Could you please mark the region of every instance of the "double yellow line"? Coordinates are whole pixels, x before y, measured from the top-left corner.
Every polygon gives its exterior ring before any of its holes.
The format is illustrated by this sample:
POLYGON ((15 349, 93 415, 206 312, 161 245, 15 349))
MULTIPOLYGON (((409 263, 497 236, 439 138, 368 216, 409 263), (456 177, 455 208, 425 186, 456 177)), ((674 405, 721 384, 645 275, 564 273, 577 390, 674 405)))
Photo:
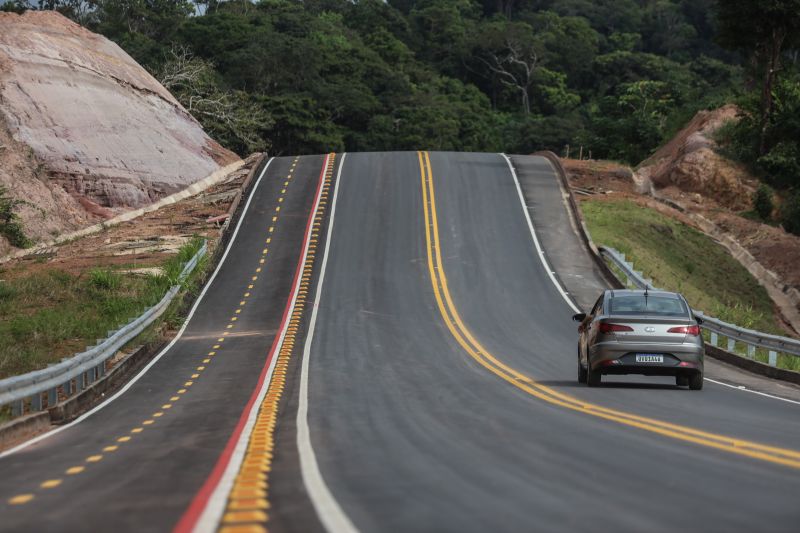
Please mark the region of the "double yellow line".
POLYGON ((515 387, 545 402, 568 409, 672 438, 732 453, 800 469, 800 452, 766 445, 698 430, 691 428, 599 406, 562 393, 541 384, 500 361, 480 344, 463 322, 451 297, 442 260, 437 218, 435 191, 429 152, 418 152, 421 176, 427 257, 432 287, 439 311, 447 327, 455 339, 474 360, 491 372, 515 387))

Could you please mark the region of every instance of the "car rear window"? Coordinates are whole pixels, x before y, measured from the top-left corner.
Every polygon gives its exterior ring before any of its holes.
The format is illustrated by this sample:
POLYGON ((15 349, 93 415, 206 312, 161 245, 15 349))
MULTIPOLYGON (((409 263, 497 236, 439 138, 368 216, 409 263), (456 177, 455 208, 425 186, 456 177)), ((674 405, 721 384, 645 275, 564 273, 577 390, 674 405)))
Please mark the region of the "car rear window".
POLYGON ((660 296, 627 295, 614 297, 610 299, 609 314, 644 315, 683 316, 688 315, 688 309, 682 300, 675 298, 660 296))

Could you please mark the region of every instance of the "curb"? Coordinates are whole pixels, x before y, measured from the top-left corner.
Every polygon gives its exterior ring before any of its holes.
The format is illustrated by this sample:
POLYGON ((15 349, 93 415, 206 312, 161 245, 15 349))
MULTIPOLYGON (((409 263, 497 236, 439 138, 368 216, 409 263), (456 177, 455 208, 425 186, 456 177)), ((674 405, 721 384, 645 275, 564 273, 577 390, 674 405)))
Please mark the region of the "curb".
POLYGON ((590 255, 599 269, 606 283, 611 287, 617 289, 625 288, 602 258, 597 247, 592 240, 573 192, 570 186, 565 169, 563 167, 559 157, 554 153, 550 151, 538 151, 533 154, 547 159, 556 171, 562 186, 568 197, 568 201, 570 209, 570 213, 576 225, 580 237, 590 255))
POLYGON ((33 413, 15 419, 1 426, 0 427, 0 451, 6 450, 48 430, 51 426, 51 422, 49 414, 46 410, 41 412, 33 413))
POLYGON ((245 160, 240 160, 223 167, 202 179, 177 192, 167 196, 145 207, 129 211, 97 224, 63 235, 44 243, 39 244, 31 248, 18 251, 0 258, 0 265, 12 260, 40 253, 56 245, 100 232, 111 227, 133 220, 143 215, 195 195, 218 183, 245 164, 245 160))
POLYGON ((706 344, 706 354, 714 358, 751 372, 775 379, 793 383, 800 385, 800 372, 775 367, 728 352, 712 345, 706 344))

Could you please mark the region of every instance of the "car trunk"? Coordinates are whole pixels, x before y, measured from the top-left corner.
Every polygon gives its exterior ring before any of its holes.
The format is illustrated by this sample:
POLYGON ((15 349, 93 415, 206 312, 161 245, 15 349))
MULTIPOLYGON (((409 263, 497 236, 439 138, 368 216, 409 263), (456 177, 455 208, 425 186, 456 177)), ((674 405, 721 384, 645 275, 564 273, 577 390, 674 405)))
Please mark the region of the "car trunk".
POLYGON ((671 333, 667 331, 673 327, 697 325, 696 323, 685 317, 645 316, 620 316, 606 318, 600 321, 604 323, 630 327, 633 331, 614 331, 613 335, 618 342, 642 343, 657 342, 680 343, 686 339, 686 333, 671 333))

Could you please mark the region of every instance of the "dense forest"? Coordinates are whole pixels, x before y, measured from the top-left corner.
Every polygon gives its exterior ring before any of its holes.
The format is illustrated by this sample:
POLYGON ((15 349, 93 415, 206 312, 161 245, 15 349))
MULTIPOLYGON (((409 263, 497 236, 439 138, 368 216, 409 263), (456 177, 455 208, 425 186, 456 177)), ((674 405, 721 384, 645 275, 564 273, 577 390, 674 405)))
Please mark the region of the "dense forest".
MULTIPOLYGON (((183 0, 41 0, 35 7, 56 10, 115 41, 156 76, 219 141, 241 154, 263 149, 276 154, 299 154, 341 150, 357 151, 426 149, 525 152, 547 148, 564 155, 565 150, 637 164, 699 111, 733 101, 742 107, 744 120, 726 130, 722 142, 731 155, 745 162, 770 185, 788 192, 800 184, 800 78, 797 67, 800 32, 800 0, 284 0, 191 2, 183 0)), ((30 0, 14 0, 3 9, 31 9, 30 0)))
POLYGON ((82 24, 114 40, 142 64, 152 71, 220 141, 241 154, 258 149, 292 154, 341 150, 417 149, 529 151, 547 147, 562 153, 566 145, 592 150, 593 156, 638 162, 698 109, 725 103, 743 85, 739 56, 716 45, 713 0, 310 0, 276 0, 194 3, 182 0, 98 0, 91 2, 45 0, 40 7, 56 8, 82 24))

